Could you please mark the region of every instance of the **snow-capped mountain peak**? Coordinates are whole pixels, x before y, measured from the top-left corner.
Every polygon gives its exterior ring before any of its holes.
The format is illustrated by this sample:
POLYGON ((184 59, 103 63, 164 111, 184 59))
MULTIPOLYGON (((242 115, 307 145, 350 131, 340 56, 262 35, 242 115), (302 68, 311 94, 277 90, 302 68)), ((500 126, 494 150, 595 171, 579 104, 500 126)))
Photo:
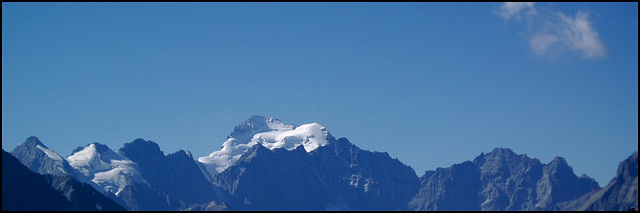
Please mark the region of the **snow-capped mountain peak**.
POLYGON ((291 130, 296 127, 292 125, 286 125, 281 121, 273 117, 252 116, 252 117, 234 128, 234 130, 228 138, 234 138, 240 141, 250 141, 254 134, 263 132, 276 131, 284 131, 291 130))
POLYGON ((208 156, 198 158, 198 161, 206 166, 209 173, 213 174, 222 172, 238 160, 242 154, 252 147, 258 144, 270 149, 283 148, 290 150, 294 150, 298 145, 303 145, 306 151, 309 152, 328 143, 327 138, 331 135, 324 126, 317 123, 306 124, 296 127, 293 125, 288 125, 273 117, 254 116, 234 128, 234 130, 223 144, 221 150, 215 151, 208 156))
POLYGON ((97 143, 93 143, 84 147, 76 149, 73 154, 67 157, 67 160, 71 166, 83 175, 102 187, 106 190, 116 194, 116 195, 127 185, 133 184, 130 181, 138 182, 148 184, 139 171, 138 165, 124 156, 110 149, 105 145, 97 143))
POLYGON ((17 147, 12 153, 15 156, 20 159, 21 162, 35 172, 44 174, 65 175, 74 175, 74 171, 59 154, 45 146, 37 137, 31 136, 23 144, 17 147))

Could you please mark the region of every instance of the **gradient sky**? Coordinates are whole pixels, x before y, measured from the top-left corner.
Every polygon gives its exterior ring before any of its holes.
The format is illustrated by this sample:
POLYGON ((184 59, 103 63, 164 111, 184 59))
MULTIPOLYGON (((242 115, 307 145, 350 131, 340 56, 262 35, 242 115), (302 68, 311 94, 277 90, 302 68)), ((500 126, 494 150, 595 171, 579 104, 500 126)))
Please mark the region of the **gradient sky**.
POLYGON ((76 147, 95 142, 103 143, 115 150, 137 138, 155 141, 167 155, 183 148, 200 157, 218 150, 234 127, 254 115, 273 116, 289 124, 321 123, 336 137, 345 137, 362 149, 386 152, 414 168, 419 176, 430 170, 470 160, 497 147, 505 147, 548 163, 556 156, 563 156, 578 175, 586 173, 604 186, 614 177, 618 163, 638 149, 638 3, 544 3, 528 4, 476 3, 6 3, 2 2, 2 148, 10 152, 30 136, 36 136, 51 149, 66 157, 76 147))

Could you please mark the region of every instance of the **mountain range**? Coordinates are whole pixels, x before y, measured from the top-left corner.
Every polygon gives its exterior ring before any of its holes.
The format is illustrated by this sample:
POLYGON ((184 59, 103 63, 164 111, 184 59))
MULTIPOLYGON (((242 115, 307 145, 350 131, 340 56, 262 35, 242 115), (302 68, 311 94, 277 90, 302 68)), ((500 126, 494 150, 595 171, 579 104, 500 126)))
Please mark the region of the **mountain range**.
POLYGON ((576 176, 563 157, 557 157, 547 164, 523 154, 518 154, 507 148, 496 148, 488 153, 482 153, 472 160, 426 172, 419 178, 413 169, 385 152, 362 150, 345 138, 335 139, 323 125, 314 123, 297 126, 287 124, 273 117, 253 116, 234 128, 220 150, 213 150, 210 155, 196 158, 188 151, 180 151, 165 155, 156 142, 137 138, 115 150, 97 142, 76 148, 66 158, 49 149, 35 137, 30 137, 10 153, 3 152, 3 210, 490 210, 619 210, 638 209, 637 151, 620 163, 616 177, 605 187, 600 187, 596 181, 586 175, 576 176))

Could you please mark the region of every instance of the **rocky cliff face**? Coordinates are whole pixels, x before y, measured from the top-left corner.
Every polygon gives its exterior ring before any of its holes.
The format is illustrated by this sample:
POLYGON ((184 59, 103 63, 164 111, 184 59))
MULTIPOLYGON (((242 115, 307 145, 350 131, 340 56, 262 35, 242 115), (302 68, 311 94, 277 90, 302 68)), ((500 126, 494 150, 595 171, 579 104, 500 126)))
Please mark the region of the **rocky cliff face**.
POLYGON ((331 137, 328 144, 308 153, 300 146, 290 151, 282 148, 271 150, 261 146, 255 146, 250 149, 232 166, 215 176, 215 182, 235 196, 245 202, 247 209, 274 210, 330 210, 334 209, 353 210, 404 210, 406 204, 419 186, 418 180, 413 169, 401 163, 396 159, 391 159, 387 153, 371 152, 359 149, 343 138, 336 140, 331 137))
POLYGON ((237 165, 229 168, 215 177, 216 184, 220 186, 247 205, 245 210, 322 210, 322 204, 326 202, 328 191, 318 184, 319 179, 313 171, 309 157, 302 147, 291 151, 282 149, 270 150, 262 146, 255 146, 250 149, 238 160, 237 165))
POLYGON ((578 198, 583 195, 598 187, 597 182, 585 176, 581 177, 576 176, 563 158, 557 157, 548 164, 542 164, 539 160, 530 158, 525 155, 518 155, 509 149, 497 148, 490 153, 480 155, 472 161, 454 165, 446 169, 440 168, 435 171, 428 171, 420 178, 422 185, 418 193, 408 205, 408 210, 475 210, 492 211, 515 210, 554 210, 558 203, 578 198))
POLYGON ((386 152, 374 152, 363 150, 352 144, 344 137, 337 140, 332 140, 329 144, 309 153, 312 157, 316 171, 321 178, 321 182, 331 187, 329 191, 334 192, 329 208, 360 210, 406 210, 406 205, 419 188, 419 181, 413 169, 396 159, 391 158, 386 152))
POLYGON ((477 165, 469 161, 459 164, 455 164, 449 168, 439 168, 434 171, 426 171, 424 175, 420 178, 421 187, 417 193, 408 205, 408 209, 413 210, 424 211, 443 210, 460 211, 464 210, 471 211, 477 211, 481 210, 480 205, 483 201, 478 193, 482 191, 482 185, 480 177, 481 171, 477 165))
POLYGON ((559 205, 558 210, 600 211, 626 211, 632 208, 638 209, 638 152, 635 152, 628 158, 619 164, 616 176, 608 185, 603 188, 582 196, 578 199, 562 203, 559 205))
POLYGON ((143 176, 152 188, 167 195, 171 199, 180 204, 170 208, 173 209, 187 208, 187 206, 194 204, 202 204, 214 201, 221 203, 225 201, 229 202, 228 195, 224 191, 207 180, 193 158, 186 152, 182 150, 165 156, 158 145, 154 142, 141 139, 137 139, 132 142, 124 144, 124 146, 117 151, 129 159, 137 164, 143 176))
POLYGON ((122 205, 115 202, 113 197, 106 197, 88 184, 83 182, 78 181, 69 176, 59 176, 46 174, 45 177, 53 188, 57 190, 71 202, 71 206, 70 210, 88 210, 95 211, 93 210, 104 211, 122 211, 126 210, 122 205))

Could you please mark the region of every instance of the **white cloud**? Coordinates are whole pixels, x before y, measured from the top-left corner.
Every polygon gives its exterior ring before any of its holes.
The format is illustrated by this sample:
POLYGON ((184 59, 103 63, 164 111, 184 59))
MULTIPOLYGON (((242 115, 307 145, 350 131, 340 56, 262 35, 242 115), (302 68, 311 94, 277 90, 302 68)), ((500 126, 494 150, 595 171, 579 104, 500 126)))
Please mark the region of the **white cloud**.
POLYGON ((589 14, 582 12, 578 12, 574 18, 568 17, 561 13, 557 13, 562 21, 561 25, 561 29, 564 36, 563 38, 565 43, 573 50, 577 50, 583 53, 585 58, 592 58, 607 57, 607 51, 599 37, 597 32, 593 29, 588 19, 589 14))
POLYGON ((534 4, 533 2, 505 2, 500 8, 499 15, 508 20, 515 16, 515 18, 519 20, 521 19, 521 14, 520 16, 521 11, 528 9, 532 12, 535 13, 535 9, 534 4))
POLYGON ((574 17, 568 16, 560 12, 555 12, 548 10, 542 10, 545 12, 538 12, 533 3, 504 3, 500 8, 499 15, 506 20, 510 20, 514 18, 521 21, 524 16, 528 30, 528 37, 531 47, 536 55, 543 57, 559 57, 566 56, 566 54, 577 55, 583 58, 603 58, 608 56, 607 51, 597 32, 593 27, 589 19, 589 14, 582 11, 578 12, 574 17), (526 10, 526 15, 522 15, 526 10))

